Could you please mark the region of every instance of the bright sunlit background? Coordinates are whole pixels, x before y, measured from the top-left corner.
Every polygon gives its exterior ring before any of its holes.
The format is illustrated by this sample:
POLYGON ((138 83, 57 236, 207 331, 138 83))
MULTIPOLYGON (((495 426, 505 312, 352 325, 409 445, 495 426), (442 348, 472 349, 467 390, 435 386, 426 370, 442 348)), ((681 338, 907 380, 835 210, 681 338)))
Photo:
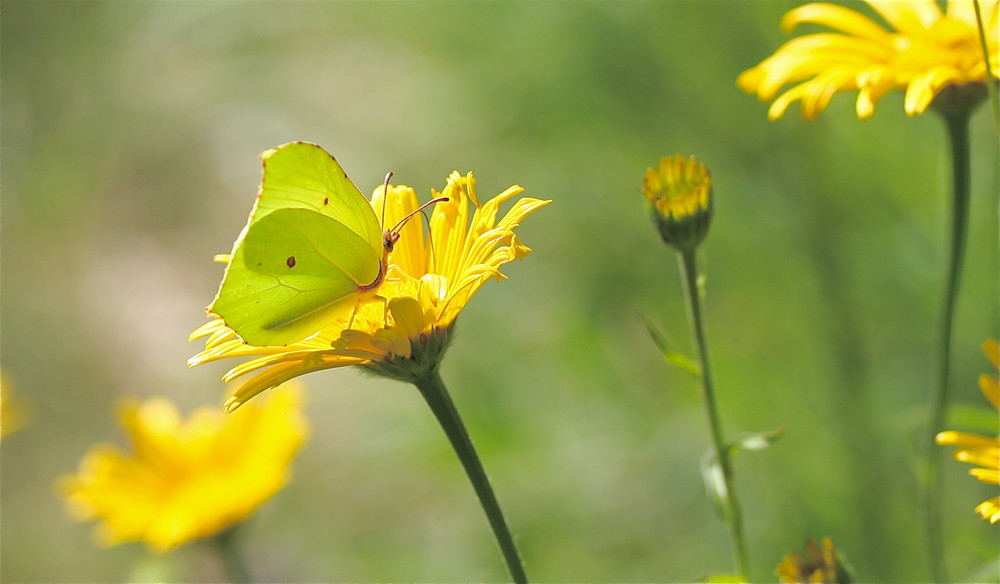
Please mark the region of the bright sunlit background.
MULTIPOLYGON (((777 123, 766 120, 766 105, 736 88, 735 78, 789 39, 777 22, 797 2, 52 2, 2 4, 2 364, 5 386, 32 406, 29 426, 2 439, 2 581, 136 581, 148 554, 139 543, 100 550, 91 539, 92 524, 71 521, 53 486, 97 442, 125 443, 113 411, 120 397, 166 395, 188 410, 223 401, 225 362, 189 370, 184 362, 204 345, 186 338, 201 323, 223 273, 211 255, 229 250, 250 209, 260 176, 259 153, 290 140, 314 141, 334 154, 366 194, 390 171, 426 199, 452 170, 475 172, 483 199, 515 183, 554 203, 526 219, 518 233, 534 253, 504 269, 510 279, 486 285, 463 313, 442 373, 477 446, 533 579, 546 582, 688 581, 733 570, 725 531, 705 494, 698 466, 710 442, 693 378, 663 360, 641 322, 645 316, 691 353, 676 259, 652 231, 639 190, 644 170, 665 154, 694 154, 712 169, 716 217, 701 253, 707 275, 707 316, 721 409, 728 435, 785 427, 786 435, 769 450, 743 454, 736 460, 736 482, 745 513, 754 579, 769 580, 780 558, 810 537, 832 536, 864 582, 924 581, 916 473, 935 364, 933 355, 944 275, 950 168, 943 124, 933 112, 907 119, 899 91, 883 98, 872 121, 858 122, 851 95, 841 95, 813 122, 802 121, 797 105, 777 123)), ((248 521, 240 542, 256 581, 504 581, 507 573, 469 483, 427 407, 412 387, 341 370, 305 376, 311 437, 294 465, 294 480, 248 521)), ((973 119, 973 200, 969 254, 955 337, 954 396, 964 407, 988 410, 975 379, 990 368, 979 347, 997 328, 997 231, 990 201, 997 137, 986 106, 973 119)), ((972 512, 994 492, 967 475, 968 465, 946 461, 944 510, 949 567, 956 580, 996 580, 997 530, 972 512)), ((226 578, 210 549, 196 542, 168 557, 182 582, 218 581, 226 578)))

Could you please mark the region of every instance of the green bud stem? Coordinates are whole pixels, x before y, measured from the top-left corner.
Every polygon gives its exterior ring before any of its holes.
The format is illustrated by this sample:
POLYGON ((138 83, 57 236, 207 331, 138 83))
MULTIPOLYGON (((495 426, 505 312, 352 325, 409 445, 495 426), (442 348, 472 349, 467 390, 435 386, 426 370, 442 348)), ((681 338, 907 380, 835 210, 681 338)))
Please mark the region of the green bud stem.
POLYGON ((738 574, 745 580, 749 577, 749 562, 742 522, 742 514, 734 484, 733 471, 729 448, 725 439, 715 397, 712 374, 701 307, 695 249, 677 252, 685 289, 690 325, 701 365, 701 393, 708 424, 711 432, 713 452, 721 471, 724 488, 720 494, 723 519, 728 528, 733 557, 738 574))
POLYGON ((455 452, 464 468, 490 524, 512 579, 516 584, 526 584, 528 581, 516 547, 501 509, 471 440, 448 392, 440 377, 437 367, 432 367, 423 375, 413 380, 447 436, 455 452))

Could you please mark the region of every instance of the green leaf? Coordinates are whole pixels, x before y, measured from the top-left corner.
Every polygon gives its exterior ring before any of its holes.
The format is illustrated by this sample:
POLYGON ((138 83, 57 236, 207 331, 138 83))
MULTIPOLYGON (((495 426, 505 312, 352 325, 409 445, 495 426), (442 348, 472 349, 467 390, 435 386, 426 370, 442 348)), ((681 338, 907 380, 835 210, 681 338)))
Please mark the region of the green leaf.
MULTIPOLYGON (((729 525, 733 516, 730 500, 722 467, 712 448, 703 455, 701 462, 701 473, 707 491, 720 518, 729 525)), ((776 430, 743 434, 733 443, 729 445, 724 454, 730 462, 735 454, 741 450, 764 450, 784 434, 784 427, 776 430)))
POLYGON ((702 458, 700 466, 703 480, 708 494, 718 515, 726 524, 730 524, 733 516, 727 486, 722 468, 713 450, 709 449, 702 458))
POLYGON ((766 449, 783 436, 785 430, 784 426, 773 430, 747 433, 742 434, 732 443, 728 446, 728 455, 731 459, 739 452, 744 450, 753 451, 758 451, 766 449))
POLYGON ((685 370, 697 378, 701 379, 701 371, 700 367, 694 360, 674 349, 664 335, 657 330, 645 317, 640 316, 640 318, 647 329, 653 341, 667 361, 685 370))

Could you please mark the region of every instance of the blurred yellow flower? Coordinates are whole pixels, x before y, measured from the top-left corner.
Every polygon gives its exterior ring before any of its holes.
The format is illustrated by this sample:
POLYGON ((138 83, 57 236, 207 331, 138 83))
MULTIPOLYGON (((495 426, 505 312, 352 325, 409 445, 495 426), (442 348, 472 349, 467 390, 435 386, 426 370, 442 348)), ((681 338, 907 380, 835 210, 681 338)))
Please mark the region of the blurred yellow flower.
MULTIPOLYGON (((970 474, 986 484, 1000 485, 1000 436, 993 438, 976 434, 956 431, 945 431, 937 434, 935 438, 938 444, 958 446, 952 456, 957 460, 978 466, 970 470, 970 474)), ((979 379, 980 388, 989 401, 1000 411, 1000 374, 994 375, 982 374, 979 379)), ((975 508, 976 512, 992 523, 1000 522, 1000 495, 983 502, 975 508)), ((983 350, 996 368, 1000 371, 1000 343, 991 339, 983 342, 983 350)))
POLYGON ((852 582, 852 578, 831 539, 824 538, 821 545, 816 543, 814 539, 808 539, 805 546, 804 555, 797 552, 792 552, 785 556, 776 568, 776 574, 781 582, 787 584, 815 583, 836 584, 846 584, 852 582))
POLYGON ((649 203, 651 215, 661 237, 667 244, 679 250, 690 250, 695 248, 707 234, 712 215, 712 182, 708 168, 693 157, 679 155, 661 157, 657 167, 648 168, 644 176, 643 193, 649 203))
MULTIPOLYGON (((888 25, 888 29, 853 9, 828 3, 809 3, 793 9, 784 15, 779 26, 787 32, 804 23, 818 24, 839 31, 809 34, 791 40, 758 65, 742 73, 737 80, 739 87, 765 101, 770 100, 787 84, 803 81, 774 99, 767 116, 773 120, 781 117, 792 102, 801 100, 803 117, 810 120, 825 109, 835 92, 859 90, 855 111, 860 119, 870 119, 879 99, 892 89, 905 89, 904 108, 908 115, 923 113, 944 87, 971 84, 980 84, 984 94, 987 69, 981 45, 973 3, 968 0, 949 0, 944 14, 934 0, 908 0, 886 1, 866 0, 888 25)), ((996 77, 1000 66, 1000 0, 981 0, 981 7, 992 74, 996 77)))
POLYGON ((77 520, 101 520, 94 532, 100 544, 109 546, 132 541, 143 541, 150 549, 162 553, 195 539, 215 535, 240 522, 287 483, 290 463, 304 441, 308 426, 301 413, 299 388, 291 386, 236 414, 226 415, 216 408, 199 408, 185 422, 172 402, 158 396, 140 403, 132 399, 119 405, 119 418, 132 444, 128 452, 112 444, 95 445, 83 458, 76 474, 63 477, 56 486, 77 520))
MULTIPOLYGON (((448 197, 449 201, 436 204, 433 210, 426 242, 420 221, 407 222, 392 253, 386 279, 378 293, 386 302, 363 303, 354 313, 335 320, 318 333, 302 341, 279 347, 255 347, 246 345, 219 319, 213 319, 192 333, 191 339, 206 338, 206 348, 189 360, 190 367, 229 357, 252 357, 224 375, 226 382, 255 372, 226 403, 227 411, 232 411, 256 395, 300 375, 321 370, 360 364, 378 373, 406 380, 412 367, 435 367, 448 341, 453 322, 470 299, 487 280, 503 278, 500 267, 531 252, 513 232, 522 219, 551 201, 523 197, 497 222, 500 204, 522 192, 522 188, 514 185, 482 205, 476 197, 474 176, 453 172, 443 192, 432 195, 448 197), (470 202, 474 207, 470 217, 470 202)), ((382 187, 376 190, 370 203, 380 213, 385 199, 385 224, 391 225, 419 207, 414 190, 405 186, 390 186, 387 195, 382 187)))
POLYGON ((29 405, 24 398, 13 394, 9 377, 5 374, 0 374, 0 437, 6 436, 23 428, 31 417, 29 405))

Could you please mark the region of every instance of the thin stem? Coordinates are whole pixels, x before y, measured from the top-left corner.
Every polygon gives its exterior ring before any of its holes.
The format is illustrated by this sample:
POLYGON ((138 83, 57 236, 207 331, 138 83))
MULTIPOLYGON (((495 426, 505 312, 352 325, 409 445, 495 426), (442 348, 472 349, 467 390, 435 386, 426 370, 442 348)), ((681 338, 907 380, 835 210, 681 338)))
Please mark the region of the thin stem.
POLYGON ((701 387, 707 420, 711 431, 713 452, 722 472, 725 493, 721 493, 722 503, 725 507, 724 519, 729 529, 730 540, 737 571, 742 578, 746 579, 749 575, 749 563, 742 523, 742 515, 734 485, 733 470, 716 403, 713 382, 697 281, 697 271, 696 258, 694 250, 678 252, 679 262, 684 282, 691 329, 701 365, 702 382, 701 387))
POLYGON ((941 458, 934 443, 934 437, 944 426, 948 396, 954 318, 965 252, 968 228, 970 191, 970 151, 968 122, 972 111, 960 110, 944 114, 951 145, 953 177, 953 200, 949 259, 940 328, 938 375, 931 402, 930 431, 925 440, 927 467, 927 481, 925 493, 925 525, 930 573, 933 582, 948 582, 943 554, 943 543, 940 502, 940 466, 941 458))
POLYGON ((501 509, 493 491, 487 476, 465 427, 436 368, 432 368, 426 375, 414 381, 448 438, 455 452, 464 468, 490 524, 513 581, 518 584, 524 584, 528 581, 516 547, 501 509))
POLYGON ((218 534, 212 538, 229 578, 229 582, 236 584, 243 584, 251 581, 249 573, 240 553, 237 547, 237 541, 238 525, 237 525, 218 534))

